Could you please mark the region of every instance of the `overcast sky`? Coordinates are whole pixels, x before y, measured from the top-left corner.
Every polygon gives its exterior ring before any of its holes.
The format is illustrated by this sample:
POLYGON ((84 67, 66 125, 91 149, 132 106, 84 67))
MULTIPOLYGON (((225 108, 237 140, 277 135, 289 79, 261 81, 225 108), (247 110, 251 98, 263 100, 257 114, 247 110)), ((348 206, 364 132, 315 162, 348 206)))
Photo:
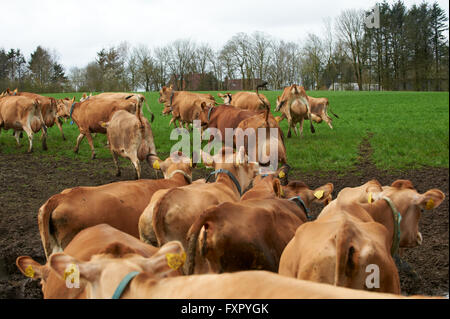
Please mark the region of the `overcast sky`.
MULTIPOLYGON (((316 0, 310 1, 288 0, 230 0, 222 1, 188 0, 181 1, 143 0, 114 1, 93 0, 65 1, 49 0, 17 0, 3 8, 0 25, 4 35, 0 38, 0 49, 20 48, 27 59, 38 45, 55 50, 59 57, 59 62, 63 64, 67 70, 74 66, 83 67, 95 58, 96 52, 105 47, 115 46, 126 40, 131 46, 145 44, 151 48, 168 44, 176 39, 187 38, 197 42, 208 42, 215 48, 220 47, 237 32, 244 32, 250 34, 256 31, 262 31, 276 38, 291 41, 301 41, 309 31, 320 35, 324 32, 324 19, 329 18, 334 19, 342 10, 353 8, 366 10, 374 6, 376 0, 363 1, 359 0, 316 0)), ((448 17, 449 5, 447 0, 438 0, 440 7, 444 9, 448 17)), ((420 4, 422 0, 403 0, 408 9, 414 4, 420 4)))

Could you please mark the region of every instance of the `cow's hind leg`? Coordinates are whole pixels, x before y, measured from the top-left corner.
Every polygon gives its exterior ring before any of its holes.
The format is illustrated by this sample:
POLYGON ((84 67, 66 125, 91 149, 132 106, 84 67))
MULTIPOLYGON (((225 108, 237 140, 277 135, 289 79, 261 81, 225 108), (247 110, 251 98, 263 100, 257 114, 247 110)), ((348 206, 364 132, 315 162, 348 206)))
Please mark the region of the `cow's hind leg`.
POLYGON ((118 160, 118 157, 116 153, 111 149, 111 151, 110 149, 113 159, 114 163, 116 167, 116 175, 117 177, 121 176, 121 172, 118 160))
POLYGON ((133 165, 134 165, 135 171, 135 179, 140 179, 141 171, 140 162, 136 155, 131 158, 130 159, 133 165))
POLYGON ((299 123, 300 123, 300 137, 304 136, 303 135, 303 127, 304 119, 302 118, 299 123))
POLYGON ((56 125, 57 125, 59 130, 60 130, 63 140, 67 140, 66 139, 63 132, 62 125, 62 121, 60 121, 60 118, 56 118, 55 121, 56 125))
POLYGON ((76 145, 74 149, 74 152, 77 153, 78 153, 79 147, 80 144, 85 135, 82 133, 81 132, 77 138, 76 145))
POLYGON ((18 149, 21 145, 20 144, 20 131, 14 131, 14 136, 16 140, 17 144, 18 149))
POLYGON ((287 138, 291 138, 291 132, 292 124, 292 120, 289 120, 288 123, 288 129, 287 138))
POLYGON ((327 115, 326 117, 325 115, 325 120, 328 125, 332 130, 333 128, 332 123, 332 119, 327 115))
POLYGON ((27 152, 30 153, 33 151, 33 147, 32 143, 33 137, 33 130, 32 132, 31 128, 24 127, 24 131, 25 131, 28 137, 29 143, 29 147, 27 152))

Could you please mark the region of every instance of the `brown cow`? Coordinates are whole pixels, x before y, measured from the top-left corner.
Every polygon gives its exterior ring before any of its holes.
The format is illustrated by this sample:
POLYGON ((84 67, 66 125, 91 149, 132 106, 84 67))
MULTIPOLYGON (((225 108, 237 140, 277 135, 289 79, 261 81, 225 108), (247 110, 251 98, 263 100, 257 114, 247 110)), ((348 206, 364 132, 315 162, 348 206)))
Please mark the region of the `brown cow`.
POLYGON ((212 157, 202 154, 205 165, 214 167, 215 171, 208 176, 216 175, 216 181, 212 183, 203 183, 174 188, 166 192, 162 191, 152 199, 139 220, 139 231, 140 237, 144 242, 155 243, 159 246, 171 240, 179 240, 187 248, 186 236, 190 227, 204 210, 210 206, 219 204, 226 201, 234 202, 239 200, 243 190, 245 190, 256 175, 260 166, 256 163, 248 163, 243 147, 235 154, 231 148, 222 148, 221 152, 212 157))
POLYGON ((159 98, 159 103, 167 105, 171 105, 176 101, 174 100, 180 98, 181 99, 187 96, 193 96, 197 98, 205 99, 215 103, 215 99, 214 98, 211 94, 197 93, 186 91, 176 91, 174 90, 172 85, 168 86, 170 87, 163 86, 161 90, 159 92, 160 97, 159 98))
POLYGON ((326 199, 331 193, 334 186, 330 183, 311 191, 307 186, 303 187, 292 187, 292 182, 284 188, 290 189, 291 198, 281 198, 284 194, 280 181, 270 173, 267 177, 257 176, 254 181, 254 187, 245 194, 238 203, 226 202, 210 208, 204 211, 191 227, 188 234, 188 262, 187 266, 188 274, 205 272, 205 271, 217 273, 245 270, 265 270, 277 272, 281 255, 285 247, 295 234, 296 229, 307 220, 307 213, 310 203, 321 200, 313 195, 319 191, 324 193, 321 198, 326 199), (292 190, 297 192, 292 194, 292 190))
POLYGON ((130 114, 129 112, 122 110, 116 111, 112 116, 110 121, 104 124, 107 129, 107 136, 111 153, 117 170, 116 176, 120 176, 121 173, 118 161, 118 155, 129 159, 135 167, 135 178, 139 179, 141 175, 140 161, 147 160, 150 165, 149 156, 156 155, 156 148, 154 142, 152 130, 149 121, 144 117, 140 115, 141 113, 138 106, 136 115, 130 114))
MULTIPOLYGON (((153 256, 159 249, 150 245, 143 243, 134 237, 106 224, 100 224, 95 226, 87 228, 79 232, 67 246, 64 250, 65 254, 82 261, 89 261, 92 256, 99 254, 110 254, 117 258, 120 258, 128 254, 133 253, 147 258, 153 256)), ((68 288, 65 280, 58 276, 56 272, 48 264, 42 265, 27 256, 19 256, 16 261, 16 265, 23 274, 35 280, 40 280, 42 288, 43 295, 45 299, 83 299, 88 297, 85 290, 85 287, 81 282, 79 288, 74 287, 68 288)))
MULTIPOLYGON (((333 129, 331 117, 328 114, 328 109, 336 118, 340 118, 329 109, 329 102, 327 98, 316 98, 308 96, 308 100, 310 104, 311 112, 311 118, 314 122, 319 123, 325 121, 331 129, 333 129)), ((283 113, 281 117, 276 117, 277 123, 287 118, 286 113, 283 113)), ((280 103, 280 97, 277 97, 277 107, 280 103)), ((307 114, 304 115, 304 120, 308 120, 307 114)), ((297 135, 297 130, 294 124, 294 130, 297 135)))
POLYGON ((53 252, 62 251, 80 230, 88 227, 103 223, 108 224, 135 237, 139 237, 138 221, 140 216, 157 190, 166 189, 189 184, 192 180, 189 159, 187 164, 182 162, 175 163, 170 156, 163 163, 155 156, 151 156, 153 165, 162 170, 166 179, 129 181, 117 182, 99 186, 87 187, 78 187, 67 189, 58 194, 54 195, 40 207, 38 215, 38 225, 44 250, 47 257, 53 252))
POLYGON ((76 145, 73 152, 77 153, 82 140, 86 135, 91 149, 91 158, 95 159, 95 152, 91 133, 99 133, 106 134, 106 128, 100 125, 105 122, 109 122, 114 112, 120 110, 125 110, 131 113, 135 114, 139 103, 134 99, 128 99, 94 98, 96 99, 88 99, 82 102, 74 103, 71 108, 70 115, 73 120, 78 126, 80 133, 77 139, 76 145))
MULTIPOLYGON (((19 92, 16 88, 12 93, 8 88, 6 91, 8 95, 19 96, 24 96, 28 97, 32 99, 37 99, 40 103, 39 107, 45 124, 46 128, 50 128, 56 123, 64 140, 65 138, 62 129, 61 123, 57 119, 57 102, 54 98, 50 97, 43 96, 38 94, 27 92, 19 92)), ((42 135, 46 134, 42 128, 42 135)))
POLYGON ((34 99, 24 96, 13 96, 5 95, 0 98, 0 133, 2 128, 5 130, 13 129, 17 144, 20 145, 19 135, 21 131, 25 131, 28 137, 29 143, 28 152, 32 152, 33 148, 32 142, 33 134, 38 132, 42 129, 43 130, 42 143, 43 150, 47 150, 46 137, 47 139, 47 129, 44 122, 39 105, 40 105, 39 99, 34 99))
POLYGON ((159 103, 164 103, 164 108, 161 114, 166 115, 172 113, 172 118, 169 125, 173 123, 176 128, 178 120, 179 126, 181 129, 184 123, 187 129, 189 124, 198 119, 202 108, 201 105, 204 103, 211 107, 215 105, 215 101, 213 96, 209 94, 196 93, 185 91, 174 91, 171 86, 168 88, 164 86, 159 93, 160 94, 159 103))
MULTIPOLYGON (((255 133, 255 145, 256 149, 253 150, 257 161, 262 165, 268 164, 269 160, 264 161, 262 160, 272 153, 269 152, 272 145, 277 150, 278 162, 285 164, 287 163, 287 153, 284 141, 284 135, 278 123, 268 109, 266 112, 255 115, 241 121, 237 127, 237 129, 241 129, 243 131, 237 131, 236 135, 236 139, 242 138, 240 134, 245 134, 246 129, 253 129, 255 133), (260 128, 264 128, 265 138, 259 136, 260 128), (271 136, 270 129, 277 129, 276 137, 271 136), (259 142, 261 138, 262 143, 259 142)), ((248 141, 248 135, 244 135, 244 143, 247 153, 250 151, 248 141)))
POLYGON ((142 110, 143 103, 146 107, 151 116, 151 118, 150 122, 153 122, 154 118, 154 114, 151 111, 147 103, 146 102, 145 96, 142 94, 135 93, 121 92, 104 92, 94 96, 91 94, 88 96, 84 93, 82 99, 80 99, 80 103, 81 102, 88 99, 97 98, 102 98, 123 99, 127 100, 130 99, 134 99, 141 109, 142 110))
MULTIPOLYGON (((391 294, 376 293, 345 288, 301 280, 297 280, 266 271, 247 271, 223 274, 212 274, 185 276, 179 276, 179 268, 182 264, 185 256, 182 246, 179 242, 170 242, 163 246, 156 254, 149 258, 145 258, 137 254, 130 254, 121 258, 116 258, 110 255, 94 255, 88 263, 61 253, 52 255, 49 261, 49 265, 62 279, 69 266, 74 264, 78 266, 81 285, 85 286, 86 296, 93 299, 110 298, 114 295, 121 281, 129 274, 133 272, 138 272, 135 277, 131 279, 124 291, 118 298, 175 299, 301 299, 309 298, 316 299, 403 299, 407 297, 391 294)), ((424 296, 416 296, 416 298, 427 298, 424 296)))
POLYGON ((282 97, 277 99, 277 106, 275 110, 277 112, 281 110, 282 114, 287 118, 289 125, 287 138, 291 138, 291 128, 294 128, 295 133, 297 134, 297 123, 300 123, 300 136, 302 136, 303 130, 303 124, 305 117, 310 120, 310 128, 312 133, 316 132, 315 131, 311 119, 312 118, 310 105, 309 104, 308 97, 303 87, 294 84, 289 87, 284 88, 283 92, 282 97))
MULTIPOLYGON (((319 216, 314 222, 305 224, 299 227, 294 237, 284 250, 280 262, 279 273, 287 276, 342 286, 357 289, 371 289, 382 292, 400 293, 400 285, 398 273, 392 256, 396 254, 399 247, 413 247, 422 243, 422 235, 417 231, 421 208, 431 209, 439 206, 445 197, 443 193, 435 188, 423 194, 418 194, 409 181, 399 180, 380 192, 369 193, 367 199, 370 203, 362 204, 355 200, 347 201, 341 197, 336 200, 336 204, 327 206, 327 214, 319 216), (377 266, 379 277, 378 286, 367 285, 367 281, 373 265, 377 266)), ((358 198, 362 189, 357 189, 358 195, 352 198, 358 198)), ((347 194, 351 190, 346 188, 347 194)))
POLYGON ((254 92, 245 92, 241 91, 234 94, 228 93, 222 94, 218 92, 218 96, 224 100, 224 105, 231 105, 238 108, 254 111, 264 110, 268 104, 270 108, 270 103, 266 97, 262 94, 258 94, 254 92), (260 100, 263 99, 263 101, 260 100))

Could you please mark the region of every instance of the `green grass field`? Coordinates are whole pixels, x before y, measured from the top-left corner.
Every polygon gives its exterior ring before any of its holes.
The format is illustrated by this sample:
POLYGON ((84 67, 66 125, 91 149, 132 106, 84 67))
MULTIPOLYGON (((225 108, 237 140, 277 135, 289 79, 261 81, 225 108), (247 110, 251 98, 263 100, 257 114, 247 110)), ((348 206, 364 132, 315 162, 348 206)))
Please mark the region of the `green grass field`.
MULTIPOLYGON (((337 171, 344 172, 357 163, 358 147, 364 138, 373 133, 369 141, 374 151, 372 160, 379 169, 406 169, 426 166, 449 167, 449 92, 346 92, 312 91, 307 94, 314 97, 328 97, 332 110, 341 117, 337 119, 329 113, 333 120, 334 131, 330 129, 325 123, 315 124, 316 134, 310 134, 309 123, 305 122, 303 137, 297 137, 294 133, 290 139, 286 139, 289 165, 300 171, 337 171)), ((34 153, 44 158, 48 156, 59 158, 66 157, 83 161, 90 161, 90 150, 86 138, 82 143, 78 154, 74 154, 73 150, 78 132, 76 124, 70 125, 68 121, 62 126, 67 139, 63 141, 57 126, 50 128, 47 142, 49 150, 44 152, 36 135, 34 139, 34 153)), ((147 92, 145 96, 155 116, 152 128, 158 153, 164 158, 168 155, 171 147, 176 142, 169 139, 171 129, 168 125, 171 117, 164 117, 160 114, 163 108, 158 102, 159 92, 147 92)), ((18 149, 11 131, 2 131, 0 138, 0 153, 23 153, 27 151, 28 142, 26 138, 22 138, 22 147, 18 149)), ((109 150, 105 148, 106 136, 100 134, 93 140, 98 158, 111 158, 109 150)), ((270 100, 273 112, 280 91, 261 91, 270 100)), ((75 96, 78 101, 82 93, 66 94, 45 94, 57 98, 75 96)), ((286 120, 280 124, 286 136, 288 126, 286 120)), ((144 114, 149 118, 148 111, 144 107, 144 114)), ((216 96, 218 92, 207 92, 216 96)), ((215 101, 222 102, 219 97, 215 101)))

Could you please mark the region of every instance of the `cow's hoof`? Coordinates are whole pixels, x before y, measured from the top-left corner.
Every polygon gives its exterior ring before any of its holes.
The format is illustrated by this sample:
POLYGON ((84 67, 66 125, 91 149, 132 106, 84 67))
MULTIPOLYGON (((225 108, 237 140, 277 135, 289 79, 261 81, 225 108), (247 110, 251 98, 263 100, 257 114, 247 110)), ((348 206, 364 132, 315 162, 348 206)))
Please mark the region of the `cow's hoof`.
POLYGON ((73 149, 74 153, 78 153, 78 149, 76 148, 73 149))
POLYGON ((96 158, 96 154, 94 152, 91 156, 91 158, 92 160, 96 158))
POLYGON ((121 175, 121 172, 119 171, 118 171, 115 176, 118 177, 122 176, 121 175))
POLYGON ((33 149, 30 150, 30 148, 27 152, 27 154, 33 153, 33 149))
POLYGON ((44 151, 47 151, 48 149, 47 145, 43 145, 42 147, 44 151))
POLYGON ((63 140, 66 141, 66 140, 65 136, 62 136, 63 140))
POLYGON ((287 138, 291 138, 291 132, 288 132, 287 137, 287 138))

